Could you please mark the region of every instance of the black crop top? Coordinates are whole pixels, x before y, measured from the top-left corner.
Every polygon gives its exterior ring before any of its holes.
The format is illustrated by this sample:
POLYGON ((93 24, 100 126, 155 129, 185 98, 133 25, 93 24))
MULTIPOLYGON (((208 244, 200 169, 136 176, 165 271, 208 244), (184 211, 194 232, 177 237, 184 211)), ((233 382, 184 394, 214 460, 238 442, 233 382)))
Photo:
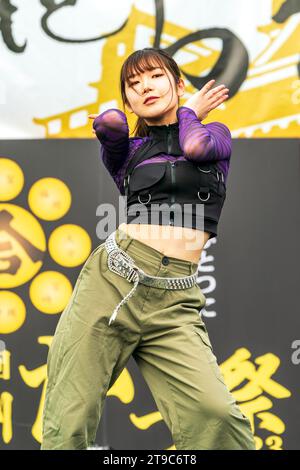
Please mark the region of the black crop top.
POLYGON ((137 150, 127 167, 124 182, 124 192, 127 197, 127 223, 136 223, 181 226, 205 231, 210 233, 210 238, 217 236, 217 227, 226 195, 226 189, 223 173, 219 170, 214 162, 196 163, 186 160, 164 161, 143 165, 139 165, 144 161, 158 154, 165 154, 177 156, 181 156, 182 152, 178 142, 178 123, 169 125, 169 131, 159 126, 153 126, 150 133, 152 138, 137 150))
MULTIPOLYGON (((210 233, 210 238, 217 236, 217 228, 226 195, 226 182, 231 152, 231 135, 227 127, 221 123, 216 122, 204 126, 196 117, 195 113, 188 108, 182 107, 177 110, 178 122, 168 125, 148 126, 150 135, 144 138, 134 137, 129 139, 132 151, 127 152, 130 156, 123 166, 123 171, 112 171, 112 166, 116 157, 110 148, 109 133, 115 132, 113 146, 121 148, 121 141, 118 142, 116 131, 117 126, 103 126, 103 116, 111 111, 106 111, 96 118, 94 125, 98 137, 103 146, 101 148, 103 161, 112 174, 118 177, 117 183, 121 193, 127 196, 126 213, 126 223, 153 224, 179 226, 202 230, 210 233), (207 137, 207 128, 211 125, 212 130, 216 129, 219 133, 217 141, 217 134, 211 131, 209 143, 213 142, 214 146, 209 148, 209 158, 189 158, 188 152, 181 149, 185 141, 191 142, 191 137, 198 138, 197 131, 199 125, 204 133, 202 141, 207 137), (219 154, 214 157, 213 151, 218 149, 219 154), (194 136, 187 135, 193 131, 194 123, 194 136)), ((120 110, 114 110, 121 114, 120 110)))

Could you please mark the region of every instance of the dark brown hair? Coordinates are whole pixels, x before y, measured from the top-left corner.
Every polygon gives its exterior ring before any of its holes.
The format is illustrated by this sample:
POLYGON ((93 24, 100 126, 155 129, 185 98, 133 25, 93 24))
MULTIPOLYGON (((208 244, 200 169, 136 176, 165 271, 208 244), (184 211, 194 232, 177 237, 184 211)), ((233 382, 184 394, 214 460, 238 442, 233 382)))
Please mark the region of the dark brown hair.
MULTIPOLYGON (((125 92, 125 84, 129 82, 129 76, 135 73, 141 73, 154 67, 160 66, 164 69, 167 68, 174 78, 176 85, 181 77, 180 69, 174 59, 165 51, 157 48, 146 47, 146 48, 138 50, 129 55, 122 66, 120 74, 120 89, 123 105, 124 113, 125 111, 125 104, 129 104, 125 92)), ((135 128, 133 132, 135 136, 143 137, 148 135, 148 128, 143 118, 138 117, 135 128)))

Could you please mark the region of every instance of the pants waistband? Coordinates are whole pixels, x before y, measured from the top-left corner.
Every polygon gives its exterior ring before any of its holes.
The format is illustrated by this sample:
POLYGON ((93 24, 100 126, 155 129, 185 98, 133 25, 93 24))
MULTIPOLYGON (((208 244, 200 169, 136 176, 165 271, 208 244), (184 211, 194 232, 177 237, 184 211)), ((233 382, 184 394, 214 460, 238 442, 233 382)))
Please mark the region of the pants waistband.
POLYGON ((174 276, 187 276, 196 272, 198 268, 198 264, 190 261, 181 259, 174 257, 166 256, 161 252, 141 241, 132 237, 121 229, 117 228, 115 236, 117 244, 119 245, 121 249, 125 251, 136 261, 138 266, 138 260, 142 260, 157 267, 157 269, 163 267, 167 268, 170 273, 174 273, 174 276), (165 264, 167 258, 169 264, 165 264))

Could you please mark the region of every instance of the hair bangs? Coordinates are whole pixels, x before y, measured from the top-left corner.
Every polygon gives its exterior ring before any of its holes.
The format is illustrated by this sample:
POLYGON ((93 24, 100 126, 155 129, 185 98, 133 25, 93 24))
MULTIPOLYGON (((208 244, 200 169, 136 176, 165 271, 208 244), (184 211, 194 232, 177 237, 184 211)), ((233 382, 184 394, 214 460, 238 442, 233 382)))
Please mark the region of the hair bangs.
POLYGON ((158 54, 153 53, 152 51, 147 53, 145 50, 143 54, 137 54, 132 56, 128 61, 125 66, 123 71, 126 82, 129 83, 130 80, 134 75, 139 74, 152 70, 156 68, 160 68, 164 69, 165 65, 163 61, 158 54))

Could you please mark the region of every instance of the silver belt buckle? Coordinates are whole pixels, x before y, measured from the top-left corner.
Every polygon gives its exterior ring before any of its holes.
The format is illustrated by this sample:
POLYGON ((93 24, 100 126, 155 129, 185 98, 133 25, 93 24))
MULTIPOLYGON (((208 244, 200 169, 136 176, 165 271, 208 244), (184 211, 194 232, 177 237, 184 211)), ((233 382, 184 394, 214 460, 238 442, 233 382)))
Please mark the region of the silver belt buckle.
POLYGON ((136 278, 137 272, 136 272, 138 268, 133 266, 132 265, 129 260, 130 259, 126 259, 126 254, 125 256, 117 250, 113 250, 108 256, 108 266, 111 271, 125 278, 130 282, 136 278), (126 268, 130 270, 127 274, 125 271, 126 268))
POLYGON ((126 278, 129 282, 130 282, 135 279, 136 275, 137 275, 138 267, 132 265, 125 257, 120 254, 120 263, 124 265, 122 266, 129 269, 128 275, 127 273, 126 278))

